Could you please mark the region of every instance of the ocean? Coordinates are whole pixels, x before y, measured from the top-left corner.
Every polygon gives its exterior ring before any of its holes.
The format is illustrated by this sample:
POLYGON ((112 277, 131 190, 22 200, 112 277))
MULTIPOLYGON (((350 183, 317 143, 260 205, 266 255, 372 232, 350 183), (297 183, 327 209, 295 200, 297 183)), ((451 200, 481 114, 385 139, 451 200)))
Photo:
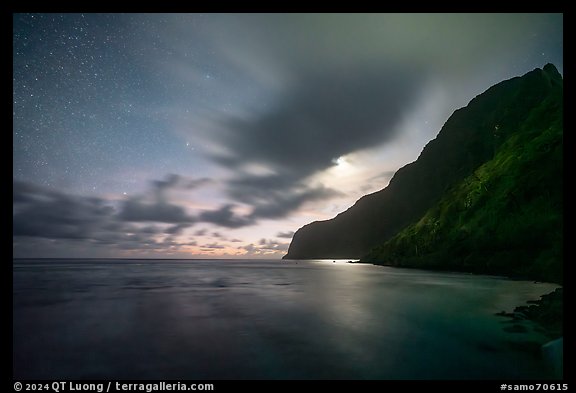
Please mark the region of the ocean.
POLYGON ((494 314, 511 310, 555 289, 557 285, 513 280, 498 277, 386 267, 337 261, 225 260, 30 259, 13 261, 13 376, 17 379, 157 379, 165 380, 268 379, 544 379, 550 374, 535 348, 547 340, 534 325, 525 321, 513 329, 511 319, 494 314))

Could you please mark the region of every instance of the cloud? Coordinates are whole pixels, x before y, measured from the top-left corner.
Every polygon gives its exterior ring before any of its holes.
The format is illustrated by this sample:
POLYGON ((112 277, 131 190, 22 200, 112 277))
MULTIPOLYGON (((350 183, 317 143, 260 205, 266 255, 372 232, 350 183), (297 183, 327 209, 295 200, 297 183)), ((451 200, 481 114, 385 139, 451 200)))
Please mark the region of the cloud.
POLYGON ((228 181, 227 190, 229 197, 234 201, 245 204, 251 207, 251 212, 244 217, 245 225, 251 225, 261 219, 276 219, 285 217, 308 202, 326 200, 344 195, 340 192, 320 184, 306 184, 298 179, 298 176, 257 175, 242 175, 228 181))
POLYGON ((164 180, 154 180, 150 183, 153 185, 155 189, 160 190, 164 190, 168 189, 173 188, 179 184, 181 180, 181 176, 176 174, 168 174, 164 180))
POLYGON ((103 199, 97 198, 76 197, 55 191, 49 190, 30 184, 13 181, 13 236, 22 236, 73 239, 86 239, 91 237, 93 233, 104 225, 110 220, 113 210, 110 206, 106 205, 103 199))
POLYGON ((119 215, 119 218, 125 221, 137 222, 139 221, 148 222, 177 223, 191 223, 195 220, 188 215, 183 207, 160 200, 150 203, 144 202, 141 197, 134 197, 125 201, 122 205, 122 209, 119 215))
POLYGON ((367 184, 362 185, 359 189, 360 194, 364 194, 372 190, 374 190, 374 186, 381 188, 387 184, 388 184, 396 172, 394 169, 390 171, 385 171, 378 174, 369 178, 364 182, 367 184))
POLYGON ((175 225, 174 225, 167 228, 164 232, 165 233, 173 235, 180 234, 182 233, 184 229, 188 228, 191 225, 188 223, 183 223, 175 225))
POLYGON ((163 191, 171 189, 175 189, 179 188, 184 189, 194 189, 209 184, 213 182, 213 180, 209 178, 189 179, 180 175, 176 174, 167 174, 164 180, 156 180, 152 181, 152 185, 156 190, 163 191))
POLYGON ((222 249, 226 248, 222 245, 218 243, 211 243, 209 244, 202 245, 200 246, 203 250, 208 249, 213 250, 218 249, 222 249))
MULTIPOLYGON (((233 186, 230 191, 237 198, 233 199, 251 207, 250 213, 241 215, 234 211, 238 208, 237 204, 230 203, 213 210, 207 210, 200 213, 194 220, 232 229, 255 225, 262 219, 275 219, 285 217, 306 203, 312 201, 323 200, 343 195, 340 192, 320 185, 314 187, 295 185, 281 186, 277 189, 256 186, 260 179, 247 177, 244 184, 241 179, 232 181, 233 186)), ((196 231, 197 234, 205 235, 206 231, 196 231)), ((212 236, 217 237, 222 236, 216 231, 212 236)))
POLYGON ((236 248, 243 250, 244 250, 250 253, 257 251, 257 249, 254 245, 254 244, 251 243, 245 246, 240 246, 236 248))
POLYGON ((207 230, 205 229, 199 229, 194 232, 194 236, 205 236, 207 234, 207 230))
MULTIPOLYGON (((203 222, 226 228, 239 228, 256 224, 258 219, 283 217, 307 201, 331 197, 339 194, 335 191, 322 187, 311 188, 301 187, 293 191, 275 192, 271 190, 267 192, 259 187, 259 183, 266 183, 266 179, 246 177, 244 183, 240 180, 231 181, 231 193, 238 197, 237 199, 253 206, 251 214, 245 215, 240 215, 234 212, 238 205, 232 203, 226 204, 212 210, 205 210, 195 215, 189 214, 184 207, 170 202, 166 191, 179 188, 192 189, 210 183, 210 179, 205 178, 194 180, 186 179, 179 175, 169 174, 162 180, 151 181, 152 187, 151 193, 132 197, 122 202, 118 219, 129 222, 153 222, 179 224, 166 230, 165 233, 177 233, 197 222, 203 222)), ((198 236, 204 236, 207 232, 203 230, 199 230, 194 233, 198 236)), ((212 237, 223 237, 219 232, 213 232, 212 237)), ((278 182, 277 187, 284 187, 278 182)), ((277 182, 275 178, 270 181, 277 182)))
MULTIPOLYGON (((183 181, 181 176, 173 175, 168 175, 165 180, 159 180, 151 182, 153 186, 150 193, 131 197, 122 202, 118 219, 129 222, 151 222, 179 224, 166 232, 173 231, 177 233, 197 222, 203 222, 231 229, 255 225, 260 219, 274 219, 284 217, 308 202, 328 199, 342 195, 342 193, 319 184, 311 186, 292 182, 288 179, 275 176, 244 176, 228 181, 228 191, 232 200, 248 205, 251 209, 250 213, 241 215, 234 211, 240 206, 235 203, 227 203, 215 209, 202 211, 195 214, 188 213, 184 207, 170 202, 167 194, 167 190, 193 184, 189 181, 183 181)), ((193 182, 194 188, 204 184, 209 180, 202 179, 193 182)), ((198 230, 195 234, 199 236, 207 235, 205 230, 198 230)), ((222 235, 215 231, 212 236, 217 237, 222 235)))
POLYGON ((178 249, 182 246, 171 236, 180 233, 191 223, 181 223, 163 228, 159 225, 143 225, 126 222, 111 205, 109 201, 99 198, 71 195, 32 184, 14 180, 13 187, 13 234, 15 255, 36 244, 43 250, 56 251, 56 245, 62 250, 71 250, 72 255, 83 247, 103 246, 104 253, 109 253, 113 250, 157 250, 178 249), (171 235, 159 241, 158 237, 164 233, 171 235))
POLYGON ((303 178, 333 165, 333 160, 343 155, 390 141, 394 136, 395 127, 418 94, 423 76, 406 66, 399 68, 379 64, 375 66, 364 65, 341 69, 327 68, 305 70, 278 96, 269 110, 242 117, 223 118, 221 126, 222 131, 216 136, 222 148, 220 152, 213 153, 213 158, 221 164, 230 168, 238 168, 250 164, 263 166, 279 174, 287 174, 303 178))
MULTIPOLYGON (((171 175, 162 180, 151 182, 152 186, 148 192, 119 202, 98 198, 73 195, 23 182, 14 181, 13 192, 13 231, 15 255, 21 255, 27 244, 36 244, 44 250, 71 250, 72 255, 85 247, 97 247, 101 255, 113 255, 113 250, 121 252, 165 253, 187 252, 187 246, 198 246, 195 241, 184 241, 179 237, 188 228, 201 221, 225 228, 234 229, 256 224, 261 219, 284 216, 308 201, 331 197, 335 192, 320 185, 299 187, 282 192, 254 193, 252 198, 245 199, 253 204, 243 203, 242 210, 238 204, 226 204, 212 210, 189 212, 182 206, 171 202, 168 191, 181 188, 190 182, 184 182, 182 177, 171 175)), ((286 251, 288 244, 263 239, 255 248, 255 255, 286 251)), ((227 241, 227 237, 218 231, 208 232, 206 228, 194 231, 195 236, 210 236, 227 241)), ((225 249, 224 245, 216 242, 199 246, 203 251, 225 249)), ((253 187, 253 178, 245 186, 247 190, 253 187)), ((231 239, 230 243, 243 243, 238 239, 231 239)), ((242 186, 238 183, 238 191, 242 186)))
POLYGON ((254 220, 248 217, 240 216, 236 214, 233 210, 236 206, 233 204, 227 204, 215 210, 205 211, 199 214, 199 221, 205 222, 224 227, 231 228, 238 228, 255 224, 254 220))
POLYGON ((388 181, 389 180, 393 177, 396 172, 395 170, 388 170, 390 171, 385 171, 374 176, 368 179, 368 181, 372 182, 373 181, 377 181, 384 180, 388 181))
POLYGON ((152 234, 167 233, 166 231, 170 230, 169 229, 163 230, 157 226, 151 225, 149 226, 141 227, 139 231, 142 233, 148 233, 152 234))
POLYGON ((188 190, 200 187, 213 181, 207 178, 193 179, 189 179, 177 174, 169 174, 162 180, 155 180, 151 181, 151 192, 147 194, 132 197, 123 202, 119 216, 119 218, 126 221, 138 222, 185 223, 191 224, 196 220, 189 215, 183 207, 169 202, 167 193, 171 190, 182 189, 188 190))
POLYGON ((286 232, 281 232, 277 233, 276 237, 282 238, 286 238, 291 239, 293 237, 294 233, 294 231, 290 231, 286 232))
MULTIPOLYGON (((170 202, 167 192, 173 189, 184 188, 189 189, 199 187, 212 181, 207 179, 190 180, 170 173, 164 180, 151 181, 152 187, 148 193, 131 197, 121 203, 118 219, 127 222, 153 222, 175 224, 179 224, 166 230, 165 233, 178 233, 195 223, 202 222, 232 229, 255 225, 262 219, 274 219, 284 217, 308 202, 329 199, 343 194, 320 184, 310 186, 293 182, 289 179, 276 176, 254 176, 246 175, 228 181, 228 192, 233 201, 241 203, 251 208, 251 212, 244 214, 239 214, 235 211, 240 207, 237 203, 226 203, 215 209, 189 213, 184 207, 170 202)), ((195 236, 204 236, 207 232, 201 229, 195 232, 195 236)), ((221 233, 215 232, 211 236, 221 237, 221 233)))
POLYGON ((288 249, 289 244, 287 243, 282 243, 272 240, 270 240, 262 238, 259 242, 259 249, 261 250, 282 251, 287 251, 288 249))
POLYGON ((300 207, 306 202, 329 199, 343 194, 339 192, 323 186, 313 187, 296 187, 290 190, 279 191, 275 192, 271 190, 268 198, 260 200, 254 203, 254 208, 250 216, 255 219, 265 218, 270 219, 281 218, 285 217, 300 207))
POLYGON ((244 246, 239 246, 238 249, 246 251, 250 254, 255 255, 270 254, 279 253, 283 253, 287 251, 290 243, 282 243, 272 240, 261 238, 256 245, 252 243, 244 246))

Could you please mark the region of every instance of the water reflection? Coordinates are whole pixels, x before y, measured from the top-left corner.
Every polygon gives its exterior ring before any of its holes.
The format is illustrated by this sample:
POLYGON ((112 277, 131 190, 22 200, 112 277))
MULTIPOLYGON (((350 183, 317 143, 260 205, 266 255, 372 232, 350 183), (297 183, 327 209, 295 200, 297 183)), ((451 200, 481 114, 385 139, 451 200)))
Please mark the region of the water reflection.
POLYGON ((518 335, 504 331, 501 319, 493 313, 513 308, 552 290, 555 286, 472 275, 431 272, 324 261, 107 261, 42 261, 14 262, 14 377, 19 378, 81 378, 190 379, 247 378, 378 379, 541 378, 545 376, 540 359, 508 345, 515 340, 543 340, 533 331, 518 335))

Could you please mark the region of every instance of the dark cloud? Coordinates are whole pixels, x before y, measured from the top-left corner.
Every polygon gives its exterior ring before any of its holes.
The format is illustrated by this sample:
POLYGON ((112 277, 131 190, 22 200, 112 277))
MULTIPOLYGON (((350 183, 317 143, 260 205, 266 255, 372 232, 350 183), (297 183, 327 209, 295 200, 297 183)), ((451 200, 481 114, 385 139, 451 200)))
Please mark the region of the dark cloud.
POLYGON ((282 192, 286 193, 295 187, 301 188, 306 186, 298 186, 298 175, 292 175, 283 176, 277 175, 242 175, 229 180, 227 185, 229 194, 234 200, 248 204, 252 204, 266 202, 271 199, 271 192, 282 192))
POLYGON ((141 227, 139 231, 142 233, 157 234, 165 232, 160 228, 157 226, 150 225, 150 226, 141 227))
POLYGON ((298 77, 281 95, 268 111, 250 118, 230 118, 225 121, 224 129, 228 131, 220 134, 220 144, 226 147, 225 153, 213 156, 218 162, 231 168, 237 168, 247 164, 258 164, 282 174, 289 174, 303 178, 333 165, 333 160, 345 154, 378 145, 391 140, 394 136, 395 126, 416 97, 422 82, 422 74, 407 67, 395 68, 380 64, 376 66, 357 66, 338 69, 330 68, 315 68, 298 77))
POLYGON ((165 178, 164 180, 154 180, 151 182, 155 189, 162 190, 169 189, 174 187, 179 184, 181 180, 181 176, 176 174, 168 174, 165 178))
POLYGON ((276 237, 283 238, 287 238, 291 239, 293 237, 294 233, 294 231, 290 231, 286 232, 281 232, 277 233, 276 237))
POLYGON ((190 179, 177 174, 167 174, 164 180, 156 180, 152 181, 152 185, 156 190, 161 191, 180 188, 181 189, 192 189, 200 187, 209 184, 213 182, 213 180, 208 178, 190 179))
POLYGON ((159 234, 166 233, 171 235, 178 234, 191 224, 181 223, 163 228, 157 225, 135 225, 120 218, 114 208, 104 199, 71 195, 16 180, 13 184, 13 232, 15 253, 21 253, 26 244, 40 244, 43 248, 52 249, 45 244, 54 244, 66 250, 66 246, 78 251, 80 244, 105 246, 107 250, 163 250, 167 248, 177 248, 181 246, 170 236, 160 241, 155 238, 159 234), (24 243, 19 239, 28 239, 24 243))
POLYGON ((57 194, 50 190, 44 189, 33 184, 15 180, 13 182, 13 201, 14 207, 20 203, 33 202, 44 199, 48 196, 57 194))
MULTIPOLYGON (((234 212, 236 204, 226 204, 217 209, 201 212, 195 220, 199 222, 204 222, 228 228, 237 228, 254 225, 261 219, 274 219, 284 217, 300 207, 307 202, 328 199, 343 195, 339 192, 321 185, 314 187, 295 185, 284 185, 277 181, 278 189, 262 187, 258 185, 260 179, 253 177, 245 177, 246 183, 241 180, 235 180, 230 183, 231 187, 230 192, 237 201, 250 205, 252 209, 250 213, 245 215, 240 215, 234 212)), ((272 178, 263 178, 264 182, 268 179, 274 184, 277 180, 272 178)), ((220 233, 214 232, 213 237, 220 237, 220 233)), ((205 230, 196 232, 205 235, 205 230)))
POLYGON ((13 236, 77 239, 86 239, 91 237, 93 233, 109 221, 113 211, 111 207, 106 205, 102 199, 94 198, 79 197, 41 188, 33 185, 15 181, 13 185, 13 236))
MULTIPOLYGON (((131 197, 122 203, 118 218, 128 222, 154 222, 180 224, 172 230, 179 231, 196 222, 203 222, 227 228, 237 228, 254 225, 261 219, 283 218, 307 202, 328 199, 343 195, 340 192, 320 185, 310 186, 292 183, 288 180, 283 180, 276 176, 246 176, 229 181, 229 194, 234 200, 251 206, 252 210, 249 214, 239 215, 233 211, 238 206, 232 203, 223 205, 217 209, 204 211, 194 216, 187 213, 184 207, 169 202, 164 191, 179 184, 180 178, 175 175, 169 175, 166 180, 154 181, 153 195, 131 197)), ((194 234, 201 236, 206 235, 206 231, 200 229, 194 234)), ((215 232, 211 236, 221 237, 221 233, 215 232)))
POLYGON ((201 212, 199 216, 199 221, 205 222, 224 227, 231 228, 238 228, 254 224, 256 222, 250 218, 237 215, 233 210, 235 206, 234 204, 227 204, 215 210, 201 212))
POLYGON ((283 191, 270 191, 270 196, 265 200, 260 200, 254 204, 254 208, 250 216, 255 219, 259 219, 263 218, 270 219, 281 218, 286 216, 303 205, 306 202, 329 199, 343 194, 335 190, 321 186, 312 188, 304 187, 282 192, 283 191))
POLYGON ((188 179, 176 174, 169 174, 162 180, 157 180, 151 181, 152 188, 151 195, 143 195, 132 197, 123 202, 121 210, 119 214, 119 218, 126 221, 139 222, 183 223, 190 223, 194 222, 194 218, 187 214, 183 207, 168 202, 167 191, 174 189, 189 189, 196 188, 211 182, 211 180, 206 178, 196 179, 188 179))
POLYGON ((180 223, 182 224, 177 224, 169 227, 163 232, 165 233, 173 235, 177 234, 181 234, 183 230, 189 227, 191 225, 188 223, 180 223))
MULTIPOLYGON (((197 245, 196 241, 181 244, 176 237, 197 222, 203 222, 230 229, 254 225, 259 219, 280 217, 297 208, 307 201, 331 197, 335 191, 320 186, 312 187, 303 186, 283 193, 273 190, 267 194, 254 192, 252 197, 244 200, 251 202, 252 210, 246 214, 238 214, 235 204, 228 204, 216 209, 191 214, 182 206, 170 202, 166 191, 181 187, 183 182, 181 177, 171 175, 160 181, 152 182, 151 193, 125 199, 115 209, 112 202, 99 198, 72 195, 28 183, 15 181, 13 188, 13 231, 15 250, 22 252, 21 239, 36 239, 29 244, 41 244, 44 249, 52 249, 57 245, 65 250, 64 242, 70 242, 71 249, 79 250, 80 245, 101 246, 105 250, 156 252, 177 252, 185 246, 197 245), (60 241, 51 247, 41 240, 60 241)), ((263 240, 256 248, 259 253, 283 250, 288 246, 280 243, 263 240)), ((226 248, 218 242, 200 246, 212 250, 226 248)), ((238 190, 243 186, 248 190, 255 186, 254 179, 250 179, 245 186, 238 182, 238 190)), ((213 231, 209 235, 222 240, 228 239, 221 232, 213 231)), ((207 229, 198 229, 194 236, 208 236, 207 229)), ((242 242, 233 238, 232 243, 242 242)))
POLYGON ((126 221, 139 222, 185 223, 193 223, 193 218, 188 215, 183 207, 166 202, 158 201, 149 204, 138 197, 127 199, 123 204, 119 217, 119 218, 126 221))
POLYGON ((319 184, 315 185, 308 185, 298 180, 298 176, 290 175, 283 176, 273 175, 260 176, 250 175, 245 175, 230 180, 227 185, 229 195, 233 200, 252 206, 252 212, 245 218, 247 226, 260 219, 272 219, 285 217, 309 201, 327 200, 344 194, 319 184))
POLYGON ((172 236, 167 236, 167 237, 161 240, 158 244, 165 248, 180 248, 181 246, 181 244, 177 242, 175 238, 172 236))
MULTIPOLYGON (((295 177, 279 176, 253 176, 247 175, 228 181, 228 192, 234 201, 240 202, 250 206, 252 210, 249 214, 241 215, 234 212, 237 205, 233 203, 223 205, 216 209, 203 211, 195 216, 188 214, 184 207, 169 202, 166 192, 171 189, 182 188, 195 188, 212 181, 208 179, 189 180, 174 174, 170 174, 163 180, 152 181, 152 194, 132 197, 123 202, 117 218, 130 222, 154 222, 180 224, 167 230, 166 233, 177 233, 196 222, 204 222, 227 228, 237 228, 254 225, 261 219, 274 219, 284 217, 300 207, 307 202, 333 198, 342 194, 335 190, 320 185, 310 186, 295 182, 295 177)), ((199 229, 196 236, 202 236, 207 233, 199 229)), ((215 232, 211 236, 221 237, 221 233, 215 232)))

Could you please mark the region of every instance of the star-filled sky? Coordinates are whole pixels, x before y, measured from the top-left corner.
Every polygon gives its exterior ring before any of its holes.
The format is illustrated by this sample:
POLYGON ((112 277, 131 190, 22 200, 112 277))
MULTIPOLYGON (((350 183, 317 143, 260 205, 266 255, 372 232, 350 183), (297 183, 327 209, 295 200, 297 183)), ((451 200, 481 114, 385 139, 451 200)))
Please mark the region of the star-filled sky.
POLYGON ((13 252, 15 257, 280 258, 286 251, 294 231, 311 221, 329 219, 351 206, 359 197, 384 188, 397 169, 415 160, 427 142, 434 138, 450 114, 492 85, 551 62, 563 73, 563 14, 13 14, 13 252))

